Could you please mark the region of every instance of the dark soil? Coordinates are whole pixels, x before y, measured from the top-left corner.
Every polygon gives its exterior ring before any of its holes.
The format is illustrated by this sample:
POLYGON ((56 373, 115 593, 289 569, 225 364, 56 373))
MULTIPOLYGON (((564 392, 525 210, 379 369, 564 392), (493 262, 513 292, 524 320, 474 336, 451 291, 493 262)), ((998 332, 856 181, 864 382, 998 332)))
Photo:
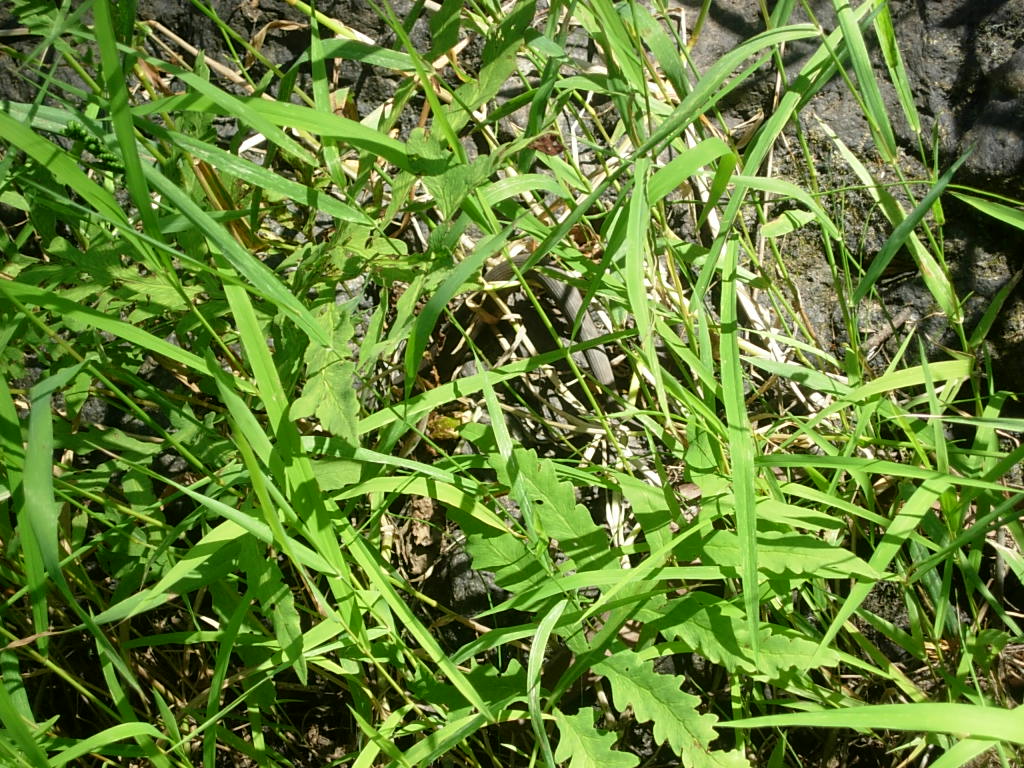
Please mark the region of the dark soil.
MULTIPOLYGON (((1007 196, 1019 196, 1024 189, 1024 0, 890 0, 890 8, 922 124, 921 138, 913 133, 891 87, 882 91, 911 178, 928 175, 920 162, 919 143, 939 148, 944 169, 970 149, 971 155, 953 181, 1007 196)), ((959 297, 966 297, 967 330, 979 319, 993 297, 1022 266, 1019 231, 1002 224, 947 196, 944 249, 959 297)), ((845 85, 837 78, 818 95, 804 112, 804 127, 815 151, 820 189, 839 189, 856 182, 810 115, 821 119, 869 166, 877 159, 868 125, 845 85)), ((799 291, 800 302, 821 342, 840 350, 847 337, 829 269, 816 241, 787 253, 789 271, 799 291)), ((935 313, 933 301, 909 258, 894 262, 894 275, 882 292, 885 305, 877 308, 877 328, 901 314, 922 333, 929 349, 937 352, 948 339, 945 319, 935 313)), ((1016 392, 1024 388, 1024 309, 1019 288, 1007 303, 989 337, 993 362, 994 388, 1016 392)), ((710 18, 694 49, 698 65, 705 66, 758 30, 757 4, 748 0, 725 0, 713 3, 710 18)), ((879 251, 892 229, 865 196, 850 195, 826 201, 850 239, 846 246, 866 263, 879 251)), ((770 108, 774 74, 735 95, 732 107, 736 121, 770 108)), ((787 47, 786 64, 794 74, 810 52, 810 44, 800 43, 787 47)), ((817 22, 828 31, 837 26, 830 2, 812 2, 817 22)), ((802 158, 791 163, 782 155, 779 166, 802 179, 802 158)), ((888 81, 878 49, 872 51, 880 82, 888 81)), ((695 14, 701 4, 698 0, 686 0, 680 4, 695 14)))

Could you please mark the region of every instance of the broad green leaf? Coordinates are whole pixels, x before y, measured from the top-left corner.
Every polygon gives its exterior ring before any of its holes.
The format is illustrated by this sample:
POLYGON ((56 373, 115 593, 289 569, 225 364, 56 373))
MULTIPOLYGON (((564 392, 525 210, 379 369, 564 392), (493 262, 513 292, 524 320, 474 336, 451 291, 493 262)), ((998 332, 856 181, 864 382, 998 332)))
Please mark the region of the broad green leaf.
MULTIPOLYGON (((759 571, 772 574, 829 578, 848 578, 879 579, 882 575, 860 558, 848 551, 811 535, 766 531, 757 533, 758 563, 759 571)), ((739 569, 742 564, 737 535, 728 531, 717 531, 707 538, 701 546, 703 554, 709 562, 721 566, 739 569)))
POLYGON ((596 712, 593 708, 585 708, 574 715, 565 715, 559 710, 555 710, 554 715, 559 731, 558 745, 554 755, 556 761, 570 768, 631 768, 639 763, 639 758, 634 755, 617 751, 613 748, 617 740, 615 733, 598 730, 594 724, 596 712))
POLYGON ((816 656, 818 643, 763 623, 760 629, 760 662, 751 656, 748 630, 743 612, 732 603, 699 590, 672 601, 664 608, 662 618, 649 621, 643 634, 656 633, 683 643, 690 649, 731 671, 777 679, 788 670, 806 670, 823 666, 835 666, 839 661, 838 654, 830 649, 816 656))
POLYGON ((460 28, 460 12, 462 8, 462 0, 444 0, 439 9, 430 16, 429 23, 431 34, 431 51, 427 54, 429 59, 435 59, 444 54, 457 44, 460 28))
POLYGON ((496 461, 499 480, 508 484, 512 494, 522 510, 532 509, 533 519, 523 511, 527 525, 532 525, 536 534, 545 540, 556 540, 568 560, 560 565, 561 570, 598 570, 613 564, 616 556, 610 548, 607 533, 592 521, 589 511, 575 502, 575 490, 571 482, 559 479, 554 462, 537 456, 535 451, 518 448, 513 451, 512 469, 504 471, 500 461, 496 461))
POLYGON ((667 741, 688 768, 749 768, 749 763, 740 751, 725 752, 710 749, 710 745, 717 737, 715 730, 717 716, 699 713, 700 699, 680 689, 681 680, 675 676, 657 674, 650 662, 641 661, 634 651, 621 651, 593 665, 593 672, 606 676, 611 686, 615 706, 620 712, 631 706, 639 722, 652 722, 655 741, 660 744, 667 741))
POLYGON ((815 213, 799 209, 791 209, 783 212, 773 220, 769 221, 762 227, 761 232, 766 238, 777 238, 798 230, 817 219, 815 213))
POLYGON ((841 530, 847 528, 848 522, 840 515, 832 514, 817 508, 786 503, 774 498, 763 498, 758 500, 757 507, 758 519, 795 528, 801 528, 811 530, 841 530))
POLYGON ((288 415, 294 420, 315 416, 328 432, 353 444, 357 442, 357 424, 359 409, 355 387, 355 365, 349 354, 349 344, 354 331, 350 314, 345 307, 332 303, 324 306, 315 316, 323 331, 332 341, 331 346, 321 346, 313 342, 307 347, 304 360, 306 367, 306 381, 300 398, 293 402, 288 415))
POLYGON ((443 217, 450 220, 457 213, 468 195, 472 193, 492 174, 494 163, 490 156, 479 157, 471 163, 453 165, 439 175, 425 176, 422 181, 433 197, 443 217))
POLYGON ((515 536, 509 531, 499 532, 490 527, 456 516, 456 520, 466 534, 466 550, 471 556, 474 569, 493 572, 496 584, 515 595, 527 594, 536 590, 550 575, 539 558, 523 539, 515 536))
MULTIPOLYGON (((336 38, 323 40, 323 57, 357 61, 373 66, 405 73, 413 72, 415 68, 409 55, 404 53, 379 46, 365 43, 361 41, 336 38)), ((297 66, 308 60, 310 53, 306 52, 296 60, 293 66, 297 66)))
POLYGON ((670 38, 661 22, 653 17, 645 6, 633 4, 626 7, 638 36, 652 52, 655 58, 674 88, 677 95, 685 94, 689 87, 689 80, 686 73, 685 58, 681 56, 676 41, 670 38))
POLYGON ((486 205, 492 207, 504 200, 525 193, 535 194, 540 193, 552 194, 561 199, 568 197, 570 192, 557 180, 547 175, 535 173, 527 173, 514 176, 509 176, 482 186, 479 190, 480 199, 486 205))

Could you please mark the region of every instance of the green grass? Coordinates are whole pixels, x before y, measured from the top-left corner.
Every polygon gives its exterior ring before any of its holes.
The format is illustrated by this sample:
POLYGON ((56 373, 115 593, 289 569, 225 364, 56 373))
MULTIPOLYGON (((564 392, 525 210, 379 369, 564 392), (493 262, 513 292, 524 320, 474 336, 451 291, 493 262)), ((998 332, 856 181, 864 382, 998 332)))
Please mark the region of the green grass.
MULTIPOLYGON (((689 62, 676 19, 662 6, 592 0, 538 14, 532 3, 415 5, 433 33, 430 52, 409 42, 413 19, 376 7, 397 41, 391 49, 360 39, 340 21, 307 12, 311 46, 296 66, 278 68, 218 19, 234 58, 175 60, 152 41, 163 33, 107 0, 72 9, 19 0, 14 7, 34 46, 6 49, 41 86, 33 103, 0 102, 1 249, 0 530, 0 760, 6 765, 435 765, 840 765, 858 748, 884 764, 960 766, 987 752, 990 765, 1020 763, 1024 724, 1010 666, 1020 657, 1022 628, 1003 591, 1023 581, 1019 421, 1004 414, 1013 395, 990 386, 986 339, 1014 283, 969 327, 943 253, 943 205, 951 194, 996 220, 1024 229, 1020 203, 957 186, 954 164, 921 179, 903 169, 865 37, 877 37, 907 125, 920 126, 884 4, 837 5, 839 25, 831 35, 796 19, 795 2, 778 2, 758 33, 702 72, 689 62), (539 315, 538 350, 491 359, 476 306, 486 263, 530 252, 524 271, 558 265, 600 313, 619 380, 613 392, 599 387, 559 340, 579 318, 560 318, 525 277, 518 313, 539 315), (872 362, 881 279, 896 254, 909 256, 947 331, 938 353, 906 324, 872 362), (747 143, 718 130, 718 105, 797 40, 817 47, 747 143), (847 338, 824 345, 804 318, 786 255, 809 242, 831 271, 847 338), (858 96, 877 153, 859 158, 804 112, 814 94, 837 76, 858 96), (436 574, 462 549, 506 591, 470 616, 454 615, 436 574), (331 74, 340 59, 378 68, 398 84, 392 98, 365 115, 331 74), (885 218, 884 248, 867 263, 841 228, 848 197, 858 195, 885 218), (811 132, 825 140, 854 186, 831 190, 817 173, 811 132), (553 365, 571 391, 557 410, 529 396, 553 365), (566 40, 579 27, 595 42, 600 70, 569 57, 566 40), (465 376, 444 375, 443 343, 460 337, 465 376), (465 38, 482 43, 485 66, 457 53, 433 66, 465 38), (773 170, 784 130, 796 159, 785 178, 773 170)), ((922 167, 937 166, 920 137, 922 167)))

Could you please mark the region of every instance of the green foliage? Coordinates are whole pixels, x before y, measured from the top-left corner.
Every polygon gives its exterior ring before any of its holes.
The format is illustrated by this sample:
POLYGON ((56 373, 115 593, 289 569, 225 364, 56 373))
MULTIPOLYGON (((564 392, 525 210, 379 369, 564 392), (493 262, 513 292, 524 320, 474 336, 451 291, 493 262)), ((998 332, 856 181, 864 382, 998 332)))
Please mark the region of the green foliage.
POLYGON ((631 706, 639 722, 652 722, 654 738, 659 743, 667 742, 688 766, 715 766, 737 768, 750 765, 740 751, 724 752, 710 749, 710 745, 717 735, 714 729, 717 717, 698 713, 699 698, 679 690, 679 680, 673 676, 658 674, 650 665, 640 661, 634 653, 623 651, 594 665, 593 669, 607 678, 610 684, 615 705, 620 711, 631 706))
POLYGON ((323 306, 317 317, 332 343, 324 346, 310 344, 304 357, 305 369, 305 382, 301 395, 291 406, 289 413, 291 419, 315 417, 324 428, 334 435, 351 443, 356 442, 356 425, 359 407, 353 387, 355 366, 348 351, 354 330, 350 311, 336 304, 323 306))
POLYGON ((603 732, 594 728, 594 710, 587 709, 574 715, 566 715, 556 710, 555 717, 559 730, 559 745, 554 754, 554 759, 571 768, 631 768, 640 762, 636 756, 615 751, 613 747, 616 740, 614 733, 603 732))
MULTIPOLYGON (((1020 654, 1022 629, 1002 590, 1024 577, 1016 468, 1024 455, 1006 436, 1024 429, 985 377, 986 341, 1016 282, 1000 290, 969 333, 942 246, 943 207, 959 164, 908 181, 881 96, 892 84, 909 123, 920 130, 889 13, 877 3, 838 7, 834 32, 789 19, 796 3, 776 3, 764 29, 701 70, 678 34, 674 11, 594 0, 540 14, 535 3, 415 5, 406 20, 375 6, 389 33, 375 41, 308 7, 310 49, 284 71, 202 2, 195 7, 225 36, 227 59, 173 55, 175 40, 134 15, 134 4, 16 2, 12 8, 34 45, 7 51, 40 88, 31 102, 0 102, 0 583, 0 761, 5 765, 353 765, 774 766, 800 740, 791 728, 829 727, 836 754, 795 754, 796 762, 826 764, 869 730, 898 761, 911 750, 941 752, 942 765, 964 764, 986 747, 1019 761, 1021 725, 1009 667, 1020 654), (845 189, 826 189, 810 154, 777 179, 767 154, 789 125, 791 145, 808 148, 806 103, 840 71, 863 107, 881 162, 854 154, 824 125, 819 133, 891 229, 871 264, 852 253, 845 189), (944 349, 919 347, 908 327, 887 344, 869 340, 884 307, 884 273, 906 250, 947 329, 944 349), (721 108, 794 40, 809 47, 803 71, 782 81, 773 113, 745 140, 712 127, 721 108), (831 273, 847 336, 823 342, 809 325, 787 267, 789 252, 810 243, 831 273), (332 78, 354 66, 394 85, 392 96, 368 108, 332 78), (573 288, 605 326, 597 339, 581 334, 583 315, 534 270, 573 288), (614 389, 591 379, 581 353, 599 345, 617 365, 614 389), (508 285, 480 287, 488 265, 511 260, 524 278, 512 302, 508 285), (569 40, 583 29, 596 61, 579 61, 569 40), (429 53, 408 38, 421 18, 433 34, 429 53), (513 325, 508 348, 492 355, 493 328, 513 325), (890 85, 869 57, 877 34, 890 85), (461 52, 467 42, 483 52, 475 72, 461 52)), ((954 194, 979 212, 1021 229, 1020 202, 962 189, 954 194)))

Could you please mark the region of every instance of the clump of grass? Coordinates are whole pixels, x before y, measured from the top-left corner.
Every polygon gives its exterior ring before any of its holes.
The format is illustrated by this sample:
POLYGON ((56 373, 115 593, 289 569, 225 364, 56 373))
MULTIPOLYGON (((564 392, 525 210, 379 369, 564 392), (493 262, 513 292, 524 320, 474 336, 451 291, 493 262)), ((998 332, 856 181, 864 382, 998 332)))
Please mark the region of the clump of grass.
MULTIPOLYGON (((4 204, 0 448, 3 454, 0 576, 4 583, 0 751, 6 764, 302 765, 571 764, 784 765, 843 759, 855 733, 871 733, 880 760, 962 765, 989 749, 1006 765, 1020 758, 1021 722, 1006 667, 1019 652, 1021 629, 1003 594, 1022 577, 1018 421, 1002 415, 1010 394, 986 387, 984 341, 1013 285, 1006 286, 976 327, 966 328, 941 246, 942 203, 957 164, 926 180, 905 177, 863 37, 877 34, 909 125, 919 126, 884 5, 836 6, 840 26, 828 36, 781 1, 764 19, 764 30, 702 72, 688 62, 678 20, 664 9, 596 0, 538 15, 532 3, 414 6, 432 30, 432 50, 419 50, 389 5, 376 8, 397 42, 391 48, 305 9, 310 48, 292 67, 274 66, 201 4, 229 38, 233 61, 180 55, 179 41, 107 0, 96 0, 90 25, 80 10, 15 3, 27 36, 39 45, 11 51, 40 90, 32 103, 1 103, 0 203, 4 204), (787 126, 802 140, 804 106, 837 73, 858 95, 891 190, 834 136, 832 142, 892 228, 872 263, 860 264, 836 222, 832 192, 771 174, 770 155, 787 126), (905 325, 883 370, 868 360, 884 341, 859 329, 887 265, 899 250, 909 253, 957 345, 937 356, 905 325), (485 264, 505 258, 519 263, 539 351, 489 360, 471 306, 485 264), (797 237, 814 238, 831 267, 849 338, 840 352, 820 345, 785 280, 785 252, 797 237), (818 47, 751 137, 731 136, 712 126, 721 99, 779 62, 782 45, 801 39, 818 47), (574 338, 580 317, 561 317, 526 275, 555 262, 606 324, 599 341, 574 338), (393 97, 360 115, 351 91, 333 90, 332 69, 343 60, 378 69, 396 84, 393 97), (460 590, 441 578, 455 550, 470 558, 484 605, 459 613, 460 590), (599 343, 617 364, 616 387, 599 386, 571 353, 599 343), (532 394, 553 367, 575 413, 532 394), (595 44, 597 67, 573 60, 566 41, 579 29, 595 44), (474 71, 458 54, 466 40, 483 44, 483 63, 474 71), (830 753, 808 746, 810 728, 832 729, 830 753), (473 361, 465 375, 430 375, 442 364, 473 361), (463 359, 439 360, 445 336, 463 359)), ((1020 203, 962 189, 956 194, 1000 221, 1021 226, 1020 203)))

